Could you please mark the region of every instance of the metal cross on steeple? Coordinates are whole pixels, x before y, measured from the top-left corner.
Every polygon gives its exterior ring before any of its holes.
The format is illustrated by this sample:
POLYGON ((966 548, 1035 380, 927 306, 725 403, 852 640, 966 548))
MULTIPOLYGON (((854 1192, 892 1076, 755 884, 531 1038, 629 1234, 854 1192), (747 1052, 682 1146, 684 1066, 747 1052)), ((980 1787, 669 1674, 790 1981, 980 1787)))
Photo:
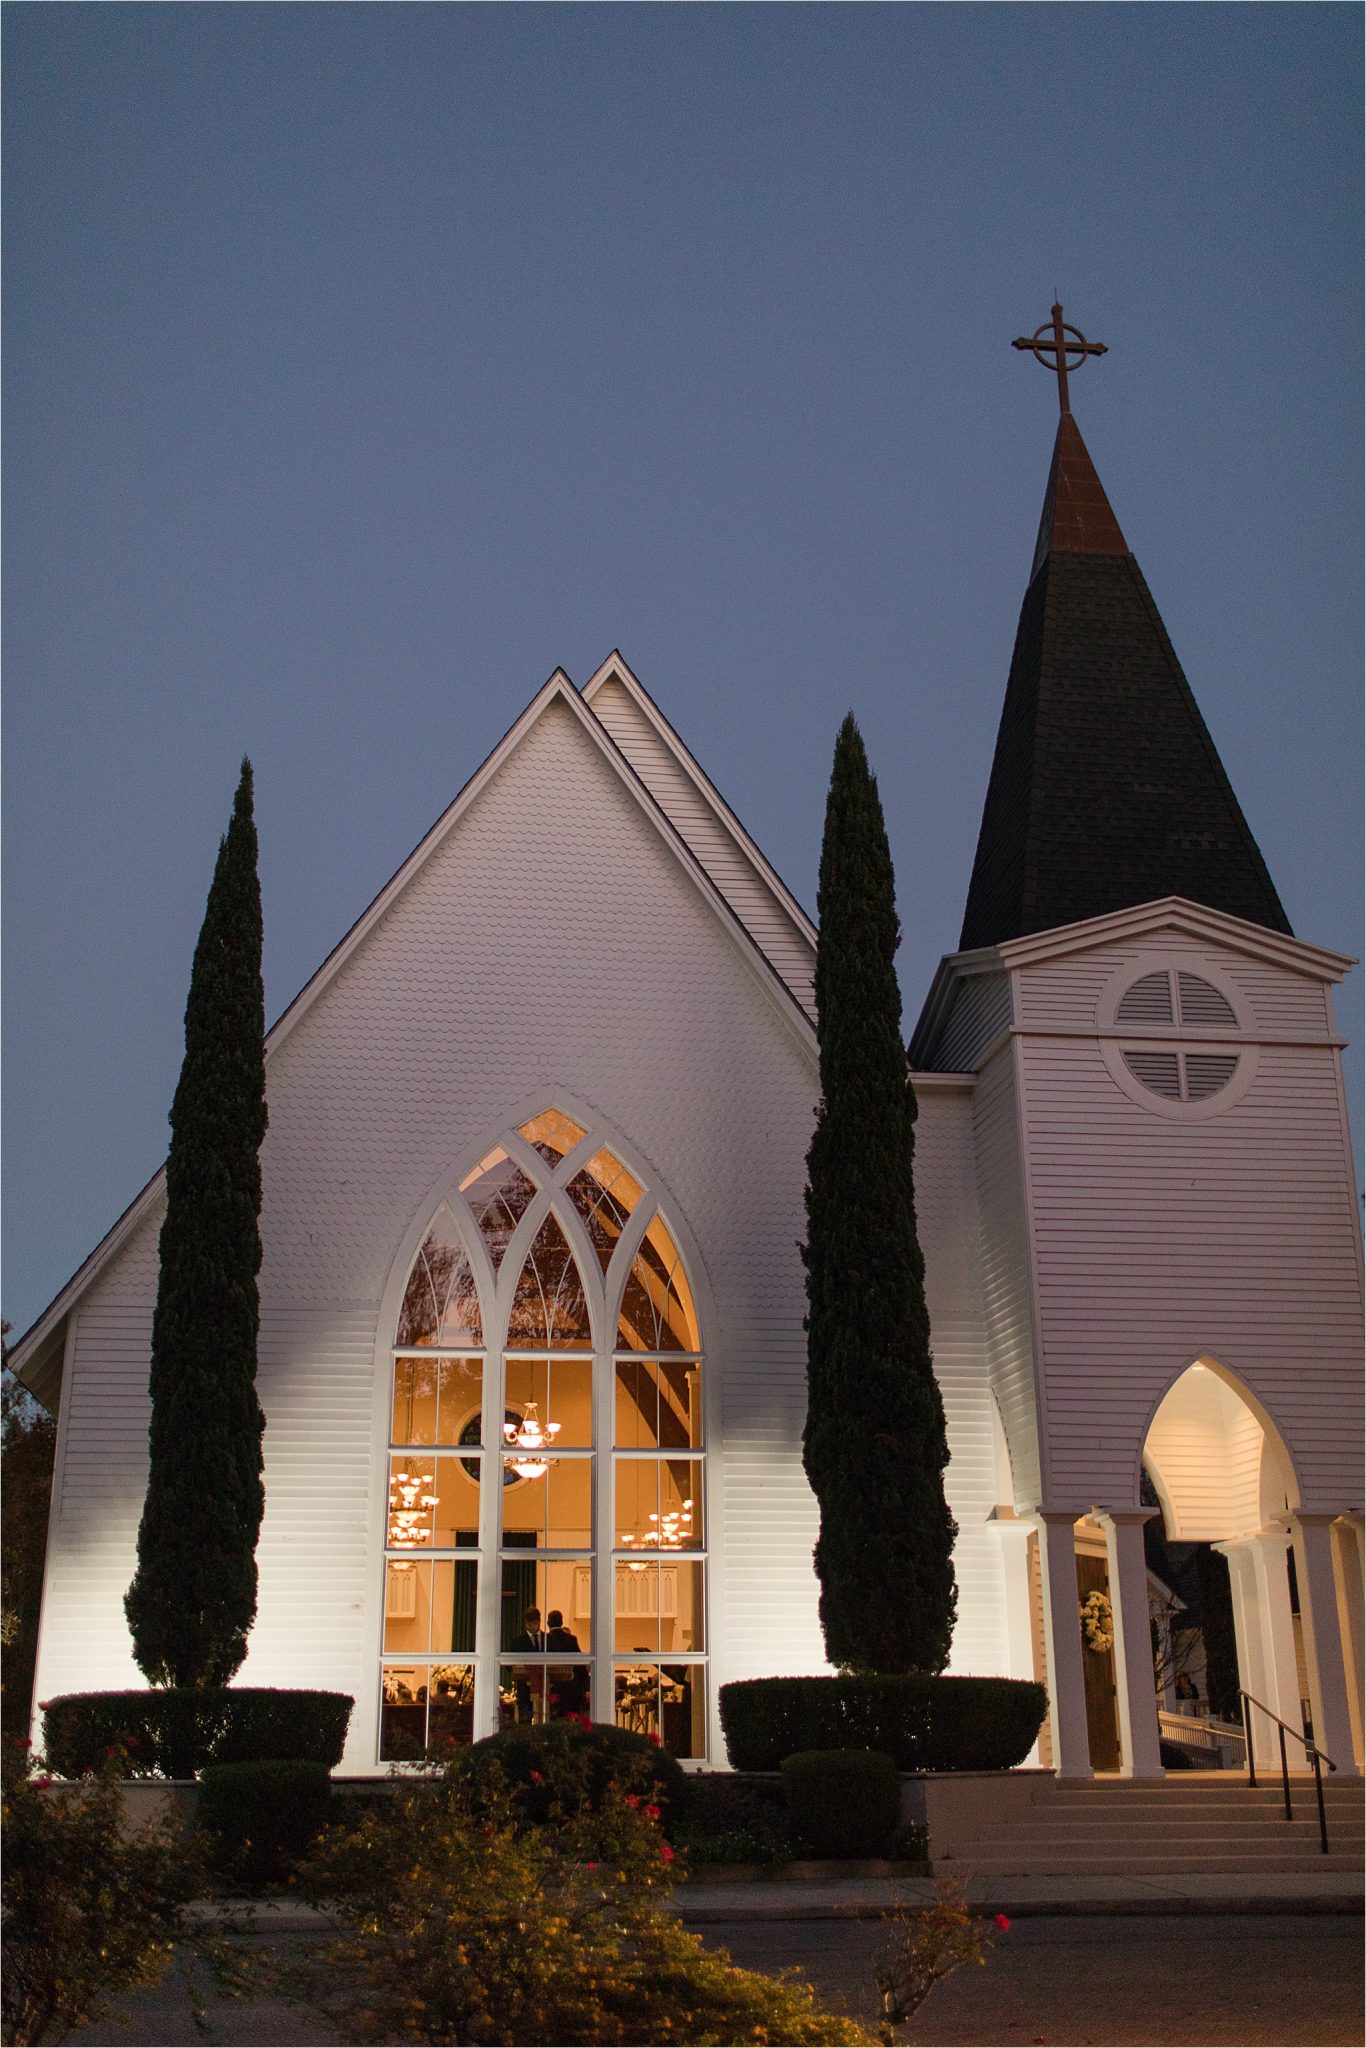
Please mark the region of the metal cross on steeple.
POLYGON ((1044 366, 1054 371, 1058 380, 1060 413, 1071 414, 1068 393, 1068 371, 1080 368, 1088 356, 1099 356, 1107 352, 1106 345, 1087 341, 1077 328, 1064 324, 1062 303, 1054 303, 1051 309, 1051 323, 1041 326, 1032 337, 1019 337, 1012 342, 1013 348, 1031 351, 1044 366), (1076 357, 1069 365, 1068 356, 1076 357), (1050 355, 1054 358, 1051 363, 1046 360, 1050 355))

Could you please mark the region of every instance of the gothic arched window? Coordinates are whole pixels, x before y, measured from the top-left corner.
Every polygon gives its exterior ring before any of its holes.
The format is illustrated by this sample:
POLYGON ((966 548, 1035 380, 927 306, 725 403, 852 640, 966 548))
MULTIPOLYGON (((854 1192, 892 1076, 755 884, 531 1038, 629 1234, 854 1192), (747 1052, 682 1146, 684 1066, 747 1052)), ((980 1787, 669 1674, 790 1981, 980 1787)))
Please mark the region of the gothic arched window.
POLYGON ((410 1265, 395 1328, 386 1540, 380 1759, 422 1754, 441 1742, 466 1742, 503 1724, 582 1713, 655 1735, 678 1756, 702 1757, 706 1745, 705 1522, 700 1334, 694 1296, 676 1240, 648 1187, 581 1123, 552 1106, 492 1147, 439 1207, 410 1265))

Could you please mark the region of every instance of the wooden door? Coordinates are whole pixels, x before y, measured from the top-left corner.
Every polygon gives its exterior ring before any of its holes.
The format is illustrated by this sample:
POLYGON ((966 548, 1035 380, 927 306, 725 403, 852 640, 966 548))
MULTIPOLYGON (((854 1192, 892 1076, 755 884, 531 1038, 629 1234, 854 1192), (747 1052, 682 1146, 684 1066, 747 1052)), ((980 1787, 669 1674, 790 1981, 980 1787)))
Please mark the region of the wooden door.
MULTIPOLYGON (((1093 1770, 1117 1771, 1120 1761, 1115 1665, 1113 1649, 1102 1652, 1091 1649, 1083 1636, 1081 1649, 1086 1703, 1090 1763, 1093 1770)), ((1099 1591, 1109 1599, 1108 1571, 1105 1557, 1077 1553, 1076 1564, 1079 1604, 1091 1591, 1099 1591)))

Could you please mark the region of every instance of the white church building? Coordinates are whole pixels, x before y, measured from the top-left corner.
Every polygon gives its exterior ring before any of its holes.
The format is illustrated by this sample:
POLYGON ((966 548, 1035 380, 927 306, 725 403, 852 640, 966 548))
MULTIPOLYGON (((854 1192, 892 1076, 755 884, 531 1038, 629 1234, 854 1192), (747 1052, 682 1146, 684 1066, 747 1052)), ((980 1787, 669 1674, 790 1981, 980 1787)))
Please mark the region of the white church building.
MULTIPOLYGON (((240 1684, 337 1688, 356 1700, 343 1770, 361 1776, 440 1738, 470 1739, 514 1718, 578 1710, 657 1734, 681 1758, 724 1765, 716 1694, 729 1679, 824 1669, 811 1556, 817 1517, 799 1453, 805 1409, 803 1187, 817 1088, 813 926, 619 654, 578 689, 558 670, 270 1032, 258 1393, 267 1419, 258 1616, 240 1684), (564 1632, 538 1655, 522 1634, 530 1607, 564 1632)), ((937 1372, 947 1415, 959 1602, 952 1671, 1041 1677, 1051 1700, 1036 1759, 1069 1777, 1160 1772, 1140 1482, 1146 1467, 1171 1539, 1216 1542, 1229 1558, 1241 1686, 1351 1772, 1362 1755, 1361 1251, 1332 990, 1350 962, 1293 934, 1070 414, 1064 413, 1012 666, 960 951, 941 963, 910 1045, 918 1117, 916 1187, 937 1372), (1082 1631, 1078 1602, 1093 1589, 1110 1602, 1112 1648, 1082 1631)), ((59 1420, 36 1696, 140 1685, 123 1612, 146 1481, 149 1352, 164 1194, 160 1176, 145 1189, 16 1348, 15 1366, 59 1420)), ((897 1599, 867 1530, 868 1598, 897 1599)))

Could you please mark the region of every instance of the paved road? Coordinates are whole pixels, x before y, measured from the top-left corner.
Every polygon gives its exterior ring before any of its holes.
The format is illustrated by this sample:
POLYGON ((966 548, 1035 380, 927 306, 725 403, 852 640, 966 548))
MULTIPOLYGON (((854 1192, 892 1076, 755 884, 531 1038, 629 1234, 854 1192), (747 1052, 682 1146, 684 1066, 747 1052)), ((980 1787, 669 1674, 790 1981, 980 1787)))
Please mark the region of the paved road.
MULTIPOLYGON (((1019 1918, 997 1939, 984 1967, 963 1971, 935 1989, 904 2036, 906 2042, 941 2048, 1081 2044, 1174 2044, 1226 2044, 1226 2048, 1299 2048, 1299 2044, 1362 2044, 1361 1926, 1355 1916, 1098 1916, 1019 1918)), ((871 2020, 877 2010, 871 1975, 887 1934, 877 1922, 750 1922, 699 1929, 746 1967, 775 1971, 793 1965, 826 2001, 871 2020)))
MULTIPOLYGON (((1353 1917, 1225 1916, 1112 1916, 1020 1918, 997 1941, 984 1968, 965 1971, 935 1990, 903 2038, 921 2048, 1013 2048, 1013 2044, 1100 2044, 1291 2048, 1313 2043, 1358 2048, 1362 2041, 1360 1923, 1353 1917)), ((210 1997, 209 2031, 196 2035, 183 1983, 175 1971, 163 1986, 123 2007, 124 2024, 85 2028, 70 2038, 84 2048, 184 2048, 201 2040, 208 2048, 326 2048, 342 2039, 330 2026, 267 1998, 233 2005, 210 1997)), ((770 1970, 793 1966, 830 2003, 874 2017, 872 1970, 886 1933, 879 1923, 845 1920, 730 1924, 699 1930, 745 1966, 770 1970)))

